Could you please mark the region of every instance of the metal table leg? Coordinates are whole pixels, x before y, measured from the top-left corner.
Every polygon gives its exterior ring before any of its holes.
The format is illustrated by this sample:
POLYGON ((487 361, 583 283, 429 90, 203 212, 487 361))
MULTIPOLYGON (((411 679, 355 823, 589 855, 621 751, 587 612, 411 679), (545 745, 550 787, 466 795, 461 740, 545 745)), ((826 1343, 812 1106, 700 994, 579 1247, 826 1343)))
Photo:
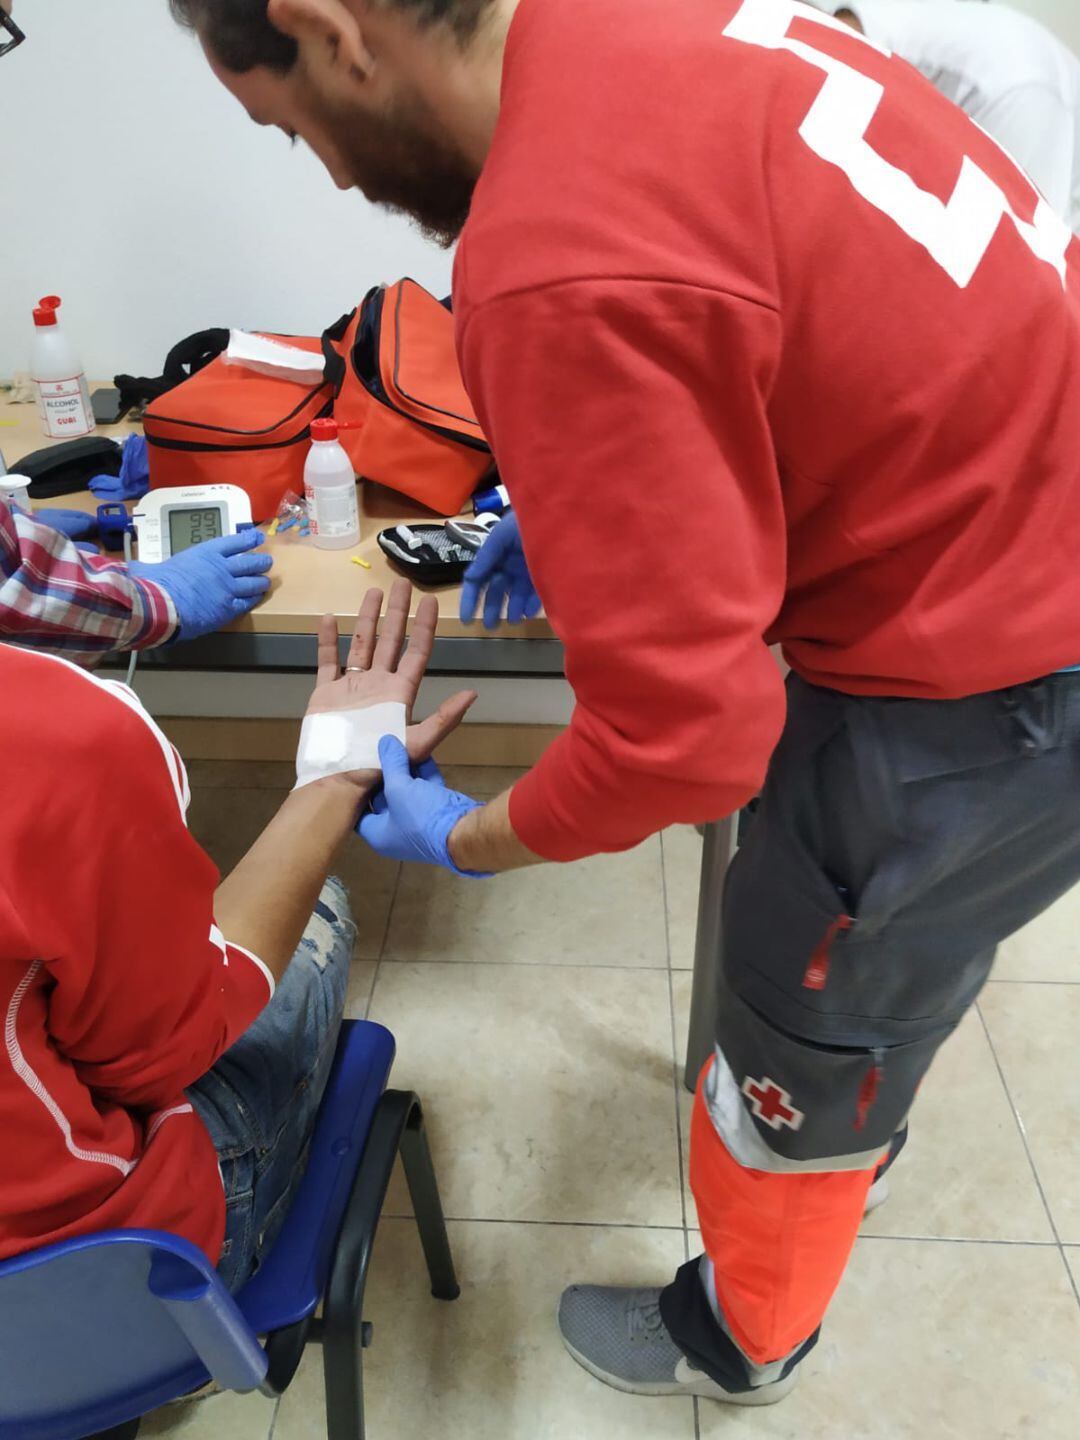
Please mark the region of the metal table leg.
POLYGON ((715 1022, 722 936, 722 901, 725 877, 737 845, 739 815, 735 814, 706 827, 702 863, 693 977, 693 986, 684 1078, 687 1089, 694 1091, 701 1069, 715 1044, 715 1022))

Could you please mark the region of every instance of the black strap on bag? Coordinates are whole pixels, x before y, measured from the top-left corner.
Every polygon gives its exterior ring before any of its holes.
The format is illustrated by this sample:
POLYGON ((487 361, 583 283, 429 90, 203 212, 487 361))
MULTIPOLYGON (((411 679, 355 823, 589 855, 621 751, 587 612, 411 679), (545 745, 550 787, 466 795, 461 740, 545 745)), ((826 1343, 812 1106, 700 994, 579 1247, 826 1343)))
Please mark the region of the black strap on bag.
POLYGON ((229 346, 230 332, 227 328, 215 327, 194 334, 177 343, 168 353, 162 375, 155 377, 135 377, 128 375, 114 376, 114 385, 120 391, 121 403, 128 408, 147 404, 180 385, 223 353, 229 346))
POLYGON ((340 393, 347 374, 346 360, 337 348, 345 336, 356 312, 353 310, 345 314, 337 321, 323 332, 321 343, 324 360, 324 380, 332 386, 335 399, 340 393))

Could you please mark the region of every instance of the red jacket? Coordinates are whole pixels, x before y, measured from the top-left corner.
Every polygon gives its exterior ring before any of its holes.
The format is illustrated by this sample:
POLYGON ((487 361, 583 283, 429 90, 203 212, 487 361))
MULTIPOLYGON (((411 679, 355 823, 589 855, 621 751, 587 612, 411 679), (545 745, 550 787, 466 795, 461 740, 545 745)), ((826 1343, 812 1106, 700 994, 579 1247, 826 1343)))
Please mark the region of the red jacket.
POLYGON ((767 645, 780 641, 790 664, 811 682, 855 693, 952 698, 1032 679, 1080 661, 1080 248, 1002 149, 915 72, 828 17, 780 0, 523 0, 509 32, 500 120, 456 261, 455 301, 462 371, 518 513, 529 563, 565 652, 577 703, 571 727, 512 793, 511 820, 522 841, 541 856, 562 860, 630 846, 662 826, 729 813, 758 789, 784 720, 784 693, 767 645))
POLYGON ((260 960, 223 939, 213 922, 216 869, 186 829, 187 780, 176 752, 125 687, 95 678, 64 660, 0 645, 1 732, 6 778, 0 816, 0 1123, 5 1158, 0 1169, 0 1258, 92 1230, 127 1226, 160 1228, 186 1236, 216 1261, 224 1234, 224 1198, 215 1148, 184 1094, 265 1007, 274 983, 260 960))

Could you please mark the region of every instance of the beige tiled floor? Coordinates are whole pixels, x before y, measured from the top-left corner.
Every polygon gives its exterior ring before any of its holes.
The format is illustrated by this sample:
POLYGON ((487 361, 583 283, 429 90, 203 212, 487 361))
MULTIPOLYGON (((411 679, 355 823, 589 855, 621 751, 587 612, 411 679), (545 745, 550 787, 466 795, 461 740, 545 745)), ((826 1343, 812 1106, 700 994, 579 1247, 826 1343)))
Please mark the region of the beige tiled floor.
POLYGON ((995 965, 994 978, 1001 981, 1014 980, 1037 982, 1080 983, 1080 926, 1077 922, 1077 904, 1074 896, 1068 895, 1035 921, 1005 941, 1001 948, 995 965))
MULTIPOLYGON (((700 1243, 683 1183, 689 1098, 678 1083, 689 1000, 701 838, 682 828, 625 856, 474 885, 377 861, 356 844, 342 863, 361 928, 348 1011, 387 1023, 399 1040, 394 1084, 416 1088, 424 1100, 464 1293, 451 1306, 431 1300, 404 1187, 395 1176, 378 1241, 366 1308, 376 1333, 365 1363, 370 1440, 686 1440, 1077 1440, 1080 1430, 1080 1074, 1075 1059, 1080 1022, 1080 891, 1007 944, 982 1002, 946 1046, 915 1107, 910 1145, 893 1172, 892 1199, 869 1220, 800 1389, 773 1411, 734 1412, 706 1403, 628 1398, 592 1381, 563 1354, 552 1319, 560 1288, 577 1279, 660 1282, 700 1243)), ((151 1416, 143 1433, 195 1440, 324 1440, 320 1353, 314 1348, 282 1402, 226 1395, 151 1416)), ((221 862, 232 863, 276 806, 290 778, 279 766, 194 766, 193 827, 221 862)), ((481 796, 497 793, 514 773, 455 768, 451 783, 481 796)))
POLYGON ((674 969, 692 969, 703 840, 694 827, 680 826, 666 831, 661 837, 665 892, 665 904, 669 936, 671 964, 674 969))
POLYGON ((667 968, 667 946, 662 905, 656 904, 662 885, 661 846, 656 836, 626 855, 592 857, 572 866, 544 866, 502 876, 497 886, 479 885, 441 870, 432 872, 413 865, 403 870, 383 958, 398 961, 433 957, 441 961, 473 961, 541 965, 582 965, 667 968))

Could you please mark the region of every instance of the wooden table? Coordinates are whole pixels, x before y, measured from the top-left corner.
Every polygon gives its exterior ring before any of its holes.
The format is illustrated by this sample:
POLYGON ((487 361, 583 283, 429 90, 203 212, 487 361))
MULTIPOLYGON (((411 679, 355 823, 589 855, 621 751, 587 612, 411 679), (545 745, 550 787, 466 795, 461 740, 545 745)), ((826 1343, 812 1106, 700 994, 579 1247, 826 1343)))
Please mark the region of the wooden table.
MULTIPOLYGON (((310 670, 310 638, 321 615, 334 613, 342 637, 350 636, 361 597, 372 584, 387 589, 397 576, 376 542, 378 532, 395 524, 438 519, 425 509, 382 487, 364 483, 360 488, 361 541, 353 550, 324 551, 291 530, 268 540, 266 549, 274 556, 270 593, 250 614, 213 636, 145 655, 143 663, 190 669, 310 670), (351 563, 354 554, 368 560, 370 570, 351 563)), ((532 676, 563 675, 563 652, 546 619, 540 618, 490 633, 478 625, 464 626, 458 617, 460 589, 456 586, 433 589, 440 609, 432 674, 466 673, 532 676)), ((35 405, 0 402, 0 449, 11 472, 25 455, 51 443, 42 434, 35 405)), ((39 504, 94 511, 98 501, 88 490, 39 504)), ((99 428, 96 434, 119 440, 140 427, 123 424, 99 428)))
MULTIPOLYGON (((399 523, 432 519, 428 512, 390 491, 366 483, 361 486, 361 544, 352 551, 322 551, 288 532, 267 542, 275 561, 270 595, 253 612, 214 636, 145 653, 140 664, 175 669, 311 673, 311 636, 322 613, 337 615, 343 659, 361 596, 372 583, 387 588, 396 576, 376 544, 377 531, 399 523), (350 563, 354 553, 370 561, 370 571, 350 563)), ((544 618, 501 629, 495 634, 462 625, 458 617, 459 588, 448 587, 435 590, 441 608, 430 674, 494 676, 513 678, 562 676, 563 650, 544 618)), ((701 880, 693 994, 685 1075, 690 1090, 713 1043, 719 953, 722 939, 721 906, 724 879, 737 840, 734 816, 706 828, 701 880)), ((48 443, 41 433, 36 406, 0 403, 0 448, 12 472, 20 458, 48 443)), ((88 491, 43 503, 92 511, 98 502, 88 491)), ((138 427, 99 427, 99 434, 119 439, 138 427)))

